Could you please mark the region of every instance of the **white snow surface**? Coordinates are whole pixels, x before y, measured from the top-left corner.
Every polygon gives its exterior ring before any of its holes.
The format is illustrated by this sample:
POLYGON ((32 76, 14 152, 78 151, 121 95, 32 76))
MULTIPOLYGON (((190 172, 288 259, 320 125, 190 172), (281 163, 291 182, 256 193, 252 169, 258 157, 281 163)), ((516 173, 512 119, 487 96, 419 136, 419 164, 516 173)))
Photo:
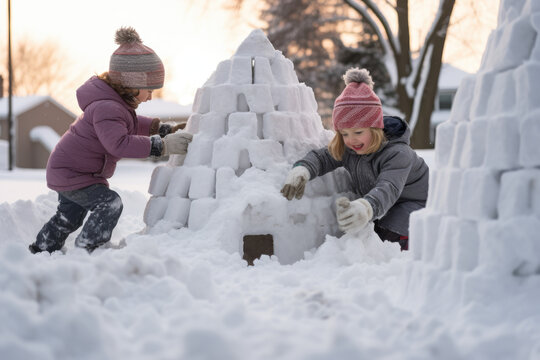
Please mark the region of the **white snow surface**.
MULTIPOLYGON (((450 121, 439 126, 436 152, 420 152, 432 172, 428 207, 414 214, 411 224, 411 252, 400 252, 396 246, 365 235, 327 236, 322 246, 306 252, 303 259, 284 266, 274 257, 264 256, 248 267, 239 252, 224 248, 219 219, 229 219, 224 213, 211 215, 216 226, 192 227, 144 233, 142 214, 152 191, 160 191, 159 184, 150 182, 152 172, 158 167, 153 162, 121 161, 110 185, 124 201, 124 212, 113 234, 113 244, 125 239, 127 246, 120 249, 98 249, 91 254, 73 247, 76 232, 67 239, 65 252, 30 254, 27 249, 42 225, 55 213, 56 193, 46 190, 43 170, 0 171, 0 320, 0 360, 39 359, 165 359, 275 359, 308 360, 339 359, 540 359, 540 245, 538 233, 540 214, 540 155, 537 144, 540 126, 536 86, 540 81, 539 3, 535 1, 502 1, 499 27, 490 37, 481 71, 458 93, 450 121), (491 113, 499 98, 514 106, 491 113), (516 104, 507 101, 513 94, 516 104), (493 87, 494 82, 505 86, 493 87)), ((245 200, 263 197, 277 179, 269 179, 260 172, 246 172, 244 179, 259 186, 245 187, 245 200)), ((236 174, 217 169, 215 191, 227 191, 227 180, 236 174)), ((317 202, 298 203, 298 211, 320 210, 317 202)), ((180 197, 187 183, 179 173, 174 191, 180 197)), ((302 241, 301 232, 290 235, 290 243, 302 241)), ((211 203, 200 202, 202 211, 211 211, 211 203)), ((211 186, 201 183, 196 196, 211 186)), ((199 106, 209 106, 201 93, 199 106)), ((231 211, 240 205, 231 201, 231 211)), ((178 209, 172 215, 183 215, 178 209)))

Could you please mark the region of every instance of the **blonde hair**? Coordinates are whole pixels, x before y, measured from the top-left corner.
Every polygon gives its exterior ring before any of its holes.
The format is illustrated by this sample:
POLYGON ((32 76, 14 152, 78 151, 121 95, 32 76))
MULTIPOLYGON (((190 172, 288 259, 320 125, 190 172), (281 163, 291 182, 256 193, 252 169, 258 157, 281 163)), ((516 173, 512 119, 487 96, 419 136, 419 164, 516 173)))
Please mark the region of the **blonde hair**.
POLYGON ((135 109, 137 108, 140 103, 136 97, 140 94, 138 89, 129 88, 115 82, 111 80, 108 72, 105 72, 97 77, 105 82, 114 89, 126 103, 135 109))
MULTIPOLYGON (((328 146, 329 151, 332 157, 337 160, 341 161, 346 148, 342 135, 338 130, 328 146)), ((366 154, 370 154, 375 152, 379 150, 382 144, 386 141, 386 137, 382 128, 369 128, 372 136, 372 141, 366 150, 366 154)))

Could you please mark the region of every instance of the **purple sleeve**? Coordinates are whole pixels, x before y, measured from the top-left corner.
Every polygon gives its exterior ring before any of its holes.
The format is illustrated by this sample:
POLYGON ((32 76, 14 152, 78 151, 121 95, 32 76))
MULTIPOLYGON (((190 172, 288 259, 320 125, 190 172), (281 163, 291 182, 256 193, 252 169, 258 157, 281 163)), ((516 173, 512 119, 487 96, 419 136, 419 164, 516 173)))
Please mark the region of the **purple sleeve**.
POLYGON ((151 141, 148 136, 138 135, 130 135, 128 131, 129 122, 133 122, 132 118, 125 117, 125 113, 119 111, 115 111, 109 107, 102 106, 94 112, 94 116, 93 120, 95 130, 99 140, 106 150, 112 155, 118 158, 145 158, 149 156, 151 148, 151 141))
POLYGON ((137 115, 138 122, 137 135, 144 135, 149 136, 150 134, 150 129, 153 119, 145 116, 137 115))

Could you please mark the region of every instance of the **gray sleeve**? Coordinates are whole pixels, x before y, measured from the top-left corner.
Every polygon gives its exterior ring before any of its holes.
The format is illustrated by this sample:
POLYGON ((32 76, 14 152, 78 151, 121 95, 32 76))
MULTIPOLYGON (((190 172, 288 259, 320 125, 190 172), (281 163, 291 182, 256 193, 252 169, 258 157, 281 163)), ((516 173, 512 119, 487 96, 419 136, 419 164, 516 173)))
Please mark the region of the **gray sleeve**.
POLYGON ((314 150, 310 151, 304 158, 296 162, 294 166, 300 165, 305 167, 309 170, 310 174, 310 180, 316 177, 321 176, 342 166, 342 162, 337 160, 332 157, 327 148, 321 148, 323 149, 314 150))
POLYGON ((381 156, 380 163, 380 172, 377 178, 374 188, 369 191, 364 197, 371 205, 373 209, 373 219, 378 219, 385 215, 388 211, 396 202, 399 198, 405 185, 414 161, 414 157, 413 150, 402 147, 395 147, 381 156))

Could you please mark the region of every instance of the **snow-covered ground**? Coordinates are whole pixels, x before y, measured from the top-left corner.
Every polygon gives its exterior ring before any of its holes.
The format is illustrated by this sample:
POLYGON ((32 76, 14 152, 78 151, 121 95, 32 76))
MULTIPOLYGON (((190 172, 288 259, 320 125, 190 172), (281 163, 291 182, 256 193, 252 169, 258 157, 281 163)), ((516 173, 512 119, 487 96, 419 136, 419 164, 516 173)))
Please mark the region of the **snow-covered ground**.
MULTIPOLYGON (((410 253, 393 252, 391 260, 376 262, 365 256, 364 246, 353 238, 328 238, 325 244, 293 265, 280 265, 277 260, 264 257, 249 268, 239 254, 225 252, 218 246, 215 232, 182 229, 159 235, 138 234, 144 227, 142 216, 148 198, 147 187, 155 162, 121 161, 110 185, 124 198, 124 211, 111 241, 127 240, 127 247, 117 250, 97 250, 91 255, 73 247, 73 235, 67 241, 68 254, 29 254, 27 247, 43 223, 55 212, 56 196, 44 187, 44 170, 20 170, 0 173, 3 199, 10 199, 0 204, 0 357, 4 360, 33 359, 364 359, 540 359, 540 311, 533 317, 523 318, 523 314, 530 315, 540 294, 540 276, 514 279, 501 278, 499 298, 490 298, 480 283, 475 302, 460 305, 460 299, 428 298, 407 290, 416 286, 407 282, 416 267, 410 253)), ((419 152, 432 167, 433 151, 419 152)))
MULTIPOLYGON (((237 251, 224 251, 220 226, 206 226, 196 231, 187 227, 144 233, 143 213, 149 198, 148 189, 156 162, 121 161, 110 185, 124 201, 124 211, 112 239, 113 244, 125 239, 128 246, 120 249, 98 249, 91 254, 73 247, 75 233, 67 239, 66 252, 31 254, 26 248, 57 207, 56 194, 46 189, 44 170, 0 170, 0 360, 132 359, 136 360, 219 359, 351 360, 356 359, 497 359, 540 360, 540 251, 538 231, 540 224, 540 122, 538 96, 540 80, 540 2, 531 0, 502 1, 498 28, 490 37, 481 70, 460 85, 450 120, 438 128, 436 152, 420 152, 430 167, 430 193, 427 207, 411 216, 411 252, 400 252, 395 245, 356 236, 327 237, 320 247, 307 251, 302 259, 286 266, 266 255, 249 267, 237 251)), ((273 177, 260 188, 274 190, 281 178, 273 177)), ((217 210, 211 217, 215 223, 229 219, 217 210)), ((256 172, 248 170, 238 178, 252 178, 256 172)), ((286 241, 302 241, 298 233, 286 241)))

